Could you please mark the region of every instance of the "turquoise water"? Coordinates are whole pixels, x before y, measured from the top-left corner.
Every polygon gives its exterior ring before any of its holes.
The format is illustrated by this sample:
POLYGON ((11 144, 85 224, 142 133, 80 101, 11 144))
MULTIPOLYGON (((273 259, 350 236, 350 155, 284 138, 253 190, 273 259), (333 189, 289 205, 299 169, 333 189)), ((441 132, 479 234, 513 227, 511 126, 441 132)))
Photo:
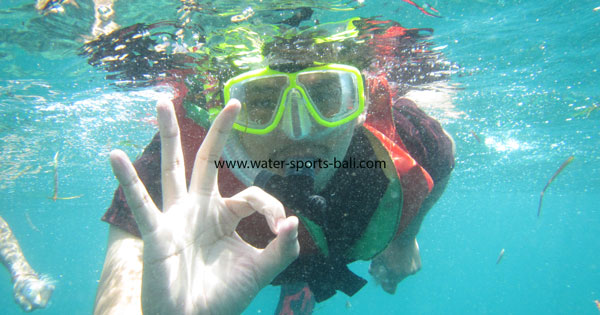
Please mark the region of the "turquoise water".
MULTIPOLYGON (((450 80, 455 88, 451 106, 429 109, 454 137, 457 147, 457 165, 448 189, 423 224, 419 237, 423 270, 402 282, 393 297, 371 282, 351 299, 341 293, 317 307, 317 314, 599 314, 593 301, 600 298, 600 110, 587 112, 600 104, 600 37, 600 1, 429 1, 444 18, 427 17, 405 2, 390 3, 366 0, 366 7, 353 12, 326 14, 337 17, 378 15, 400 21, 406 27, 435 27, 434 43, 461 69, 450 80), (540 191, 563 161, 570 156, 576 157, 546 190, 541 217, 536 217, 540 191), (500 264, 495 263, 502 248, 506 252, 500 264)), ((1 1, 0 12, 0 213, 12 227, 33 268, 56 279, 56 289, 48 308, 37 312, 47 314, 90 314, 103 261, 108 225, 98 220, 110 203, 116 182, 110 171, 107 155, 114 148, 124 149, 133 159, 155 133, 153 99, 166 91, 147 88, 133 92, 116 88, 76 53, 91 28, 92 5, 79 0, 80 9, 67 5, 66 14, 41 17, 27 1, 1 1), (54 182, 53 157, 58 151, 59 197, 82 196, 76 199, 52 201, 54 182)), ((136 7, 136 1, 119 4, 115 11, 124 13, 117 21, 120 25, 174 19, 177 5, 162 2, 136 7)), ((13 301, 9 273, 0 272, 0 308, 3 314, 18 314, 22 312, 13 301)), ((244 313, 273 314, 278 291, 267 287, 244 313)), ((368 263, 355 263, 351 269, 368 278, 368 263)))

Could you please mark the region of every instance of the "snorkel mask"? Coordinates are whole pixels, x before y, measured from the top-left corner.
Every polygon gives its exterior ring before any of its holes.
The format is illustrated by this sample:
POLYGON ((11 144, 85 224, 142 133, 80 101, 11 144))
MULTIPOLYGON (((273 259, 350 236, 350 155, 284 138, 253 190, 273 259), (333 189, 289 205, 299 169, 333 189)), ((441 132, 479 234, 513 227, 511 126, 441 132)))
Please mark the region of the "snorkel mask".
POLYGON ((312 123, 310 117, 321 126, 332 128, 340 126, 357 118, 363 111, 365 106, 364 87, 362 78, 358 69, 351 66, 336 64, 331 64, 317 67, 312 67, 292 73, 287 73, 273 70, 268 67, 244 73, 233 78, 226 82, 223 89, 225 103, 234 98, 239 100, 242 105, 242 109, 235 122, 233 128, 242 132, 259 135, 263 135, 272 132, 284 118, 283 129, 290 139, 299 140, 305 138, 310 132, 312 123))

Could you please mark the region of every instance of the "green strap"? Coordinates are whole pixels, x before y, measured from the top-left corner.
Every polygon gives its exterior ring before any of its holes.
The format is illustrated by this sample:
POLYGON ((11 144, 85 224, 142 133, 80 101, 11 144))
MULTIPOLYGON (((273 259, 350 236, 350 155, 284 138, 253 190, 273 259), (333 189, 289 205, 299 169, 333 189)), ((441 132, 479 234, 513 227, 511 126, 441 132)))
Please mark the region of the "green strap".
MULTIPOLYGON (((402 189, 400 181, 396 178, 391 180, 386 191, 363 234, 346 253, 346 257, 351 261, 372 259, 376 255, 385 249, 389 243, 393 240, 399 225, 402 211, 403 199, 402 189)), ((330 255, 325 234, 323 230, 318 224, 299 214, 296 214, 308 231, 316 245, 326 258, 330 255)))
POLYGON ((308 231, 312 238, 315 243, 321 252, 325 257, 329 257, 329 251, 325 234, 322 228, 318 224, 299 214, 296 214, 299 218, 308 231))
POLYGON ((397 231, 401 216, 402 211, 403 199, 402 188, 399 180, 397 178, 391 180, 386 191, 362 236, 354 245, 354 246, 347 251, 346 255, 351 261, 360 260, 369 260, 379 253, 384 250, 393 239, 397 231))
POLYGON ((186 112, 186 117, 191 119, 198 125, 208 130, 216 117, 222 109, 220 108, 213 108, 205 109, 194 104, 192 102, 184 101, 183 106, 186 112))

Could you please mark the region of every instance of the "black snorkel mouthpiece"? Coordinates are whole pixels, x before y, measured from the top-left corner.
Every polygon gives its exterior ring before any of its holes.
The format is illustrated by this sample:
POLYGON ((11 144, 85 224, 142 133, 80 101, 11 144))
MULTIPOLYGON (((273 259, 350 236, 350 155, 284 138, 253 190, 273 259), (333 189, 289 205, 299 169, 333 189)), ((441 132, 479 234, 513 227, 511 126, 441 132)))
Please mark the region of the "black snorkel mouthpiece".
POLYGON ((293 176, 304 176, 312 178, 314 182, 315 172, 315 167, 303 167, 309 165, 313 166, 312 161, 315 159, 309 158, 289 158, 285 160, 285 164, 286 168, 285 167, 284 177, 293 176))
POLYGON ((285 161, 286 168, 283 176, 278 175, 268 170, 261 170, 254 180, 254 185, 259 187, 275 197, 286 206, 322 226, 325 226, 325 216, 327 208, 327 203, 324 197, 315 194, 314 184, 315 174, 315 169, 312 167, 291 167, 299 164, 308 165, 312 163, 301 163, 304 161, 311 161, 314 159, 306 158, 290 158, 285 161))

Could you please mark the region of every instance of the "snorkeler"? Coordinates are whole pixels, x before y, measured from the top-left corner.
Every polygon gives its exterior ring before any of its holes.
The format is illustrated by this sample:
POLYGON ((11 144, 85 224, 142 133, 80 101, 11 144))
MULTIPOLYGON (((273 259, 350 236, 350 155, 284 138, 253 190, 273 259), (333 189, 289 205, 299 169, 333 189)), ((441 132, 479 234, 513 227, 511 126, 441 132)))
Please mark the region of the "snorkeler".
POLYGON ((360 260, 371 260, 370 273, 386 292, 393 294, 399 281, 421 269, 421 263, 416 236, 424 216, 442 194, 454 165, 453 142, 437 121, 427 115, 410 100, 401 97, 411 86, 443 79, 439 57, 422 46, 420 30, 402 28, 397 22, 355 18, 337 23, 327 23, 305 29, 249 25, 238 25, 213 35, 220 40, 212 50, 208 44, 201 50, 196 73, 170 83, 176 91, 173 114, 170 102, 162 101, 158 104, 160 131, 134 164, 135 172, 122 152, 110 154, 113 167, 121 185, 103 219, 111 224, 107 254, 96 299, 95 314, 115 312, 140 313, 140 300, 144 311, 164 312, 194 306, 209 307, 205 304, 196 304, 200 295, 230 299, 228 304, 216 298, 216 314, 231 314, 242 311, 259 289, 270 283, 283 286, 278 311, 282 314, 310 314, 314 303, 324 301, 340 291, 353 296, 367 281, 348 270, 347 264, 360 260), (225 167, 216 169, 222 151, 223 161, 242 163, 256 161, 282 161, 286 164, 326 161, 318 167, 280 168, 225 167), (379 162, 386 166, 379 168, 336 168, 326 162, 349 160, 379 162), (176 205, 189 207, 195 215, 180 221, 168 219, 176 205), (275 267, 265 275, 265 260, 242 259, 249 254, 258 255, 269 252, 279 253, 268 258, 275 267), (296 229, 300 256, 285 268, 294 255, 296 227, 295 216, 300 222, 296 229), (194 199, 176 203, 188 193, 181 178, 184 174, 194 199), (197 292, 194 285, 214 287, 212 291, 197 292), (198 275, 199 270, 213 272, 206 279, 198 275), (277 209, 280 201, 285 207, 285 215, 277 209), (166 230, 179 237, 162 236, 166 230), (222 243, 239 245, 210 247, 222 243), (213 241, 203 241, 206 233, 213 241), (205 202, 209 195, 215 202, 205 202))
POLYGON ((28 263, 23 254, 17 240, 14 236, 7 222, 0 216, 0 259, 11 274, 13 285, 14 299, 22 309, 27 312, 41 308, 45 308, 50 298, 55 287, 47 277, 38 275, 28 263))

